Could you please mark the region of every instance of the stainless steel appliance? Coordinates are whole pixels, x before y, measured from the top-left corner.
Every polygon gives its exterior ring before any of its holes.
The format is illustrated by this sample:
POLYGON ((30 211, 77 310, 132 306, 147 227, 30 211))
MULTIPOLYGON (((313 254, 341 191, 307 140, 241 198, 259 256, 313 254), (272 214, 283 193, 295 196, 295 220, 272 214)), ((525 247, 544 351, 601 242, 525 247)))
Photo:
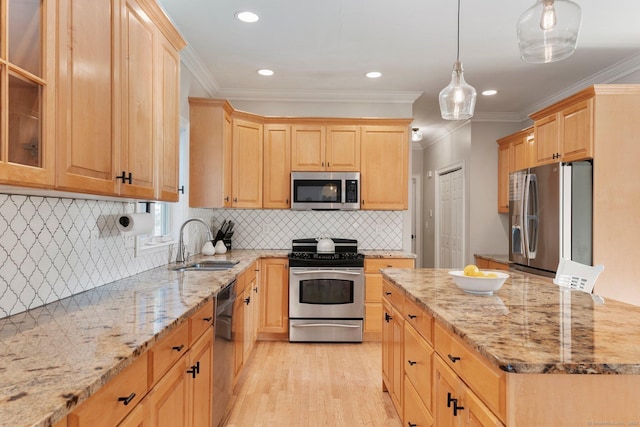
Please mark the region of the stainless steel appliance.
POLYGON ((555 163, 510 174, 510 218, 511 236, 509 250, 511 261, 515 263, 515 268, 549 276, 554 276, 561 256, 588 265, 592 264, 592 164, 589 160, 565 164, 555 163))
POLYGON ((357 241, 350 239, 333 239, 335 251, 331 253, 317 252, 318 239, 297 239, 293 241, 293 249, 289 256, 289 342, 362 342, 363 332, 364 306, 364 255, 357 252, 357 241))
POLYGON ((298 210, 355 210, 360 209, 360 172, 291 172, 291 209, 298 210))
POLYGON ((234 345, 232 332, 233 310, 234 302, 236 298, 235 281, 219 292, 216 298, 215 339, 213 354, 213 372, 214 394, 212 416, 213 420, 212 425, 217 426, 222 425, 224 417, 229 409, 233 388, 234 345))

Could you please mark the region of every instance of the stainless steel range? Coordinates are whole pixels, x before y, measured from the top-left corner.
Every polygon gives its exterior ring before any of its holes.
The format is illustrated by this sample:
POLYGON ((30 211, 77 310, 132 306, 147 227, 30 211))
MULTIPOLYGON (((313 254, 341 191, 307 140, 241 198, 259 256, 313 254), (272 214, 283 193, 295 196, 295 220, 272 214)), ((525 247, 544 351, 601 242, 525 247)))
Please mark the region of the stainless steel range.
POLYGON ((292 251, 289 255, 290 276, 289 309, 289 341, 294 342, 362 342, 363 332, 364 304, 364 255, 357 252, 357 240, 349 239, 331 239, 332 243, 328 245, 327 239, 315 239, 294 239, 292 245, 292 251))

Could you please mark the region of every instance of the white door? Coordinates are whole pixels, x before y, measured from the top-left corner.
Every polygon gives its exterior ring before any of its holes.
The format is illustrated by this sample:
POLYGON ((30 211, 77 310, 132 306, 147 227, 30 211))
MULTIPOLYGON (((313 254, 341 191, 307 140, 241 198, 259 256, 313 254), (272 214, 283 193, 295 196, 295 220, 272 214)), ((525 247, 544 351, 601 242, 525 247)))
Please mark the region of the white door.
POLYGON ((438 254, 437 267, 442 268, 464 268, 463 243, 463 174, 462 167, 443 172, 439 174, 439 189, 438 200, 439 204, 438 233, 438 254))

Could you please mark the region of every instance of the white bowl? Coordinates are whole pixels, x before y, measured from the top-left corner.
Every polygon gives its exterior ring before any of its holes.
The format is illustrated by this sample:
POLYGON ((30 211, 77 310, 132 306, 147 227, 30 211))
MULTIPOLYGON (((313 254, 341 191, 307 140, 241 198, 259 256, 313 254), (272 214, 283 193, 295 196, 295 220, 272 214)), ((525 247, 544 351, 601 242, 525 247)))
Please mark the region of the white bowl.
POLYGON ((453 278, 455 284, 463 291, 471 294, 484 295, 492 295, 494 291, 496 291, 500 289, 509 275, 506 273, 498 271, 490 271, 498 276, 495 278, 485 277, 465 276, 463 271, 449 271, 449 273, 453 278))

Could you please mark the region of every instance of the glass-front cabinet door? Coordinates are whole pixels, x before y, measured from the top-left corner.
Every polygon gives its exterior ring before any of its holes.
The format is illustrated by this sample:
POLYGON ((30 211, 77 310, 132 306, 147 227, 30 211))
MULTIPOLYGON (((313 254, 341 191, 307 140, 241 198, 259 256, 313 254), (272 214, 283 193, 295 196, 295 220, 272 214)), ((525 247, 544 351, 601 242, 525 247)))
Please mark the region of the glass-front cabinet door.
POLYGON ((53 114, 53 78, 54 74, 53 63, 54 33, 53 4, 48 0, 0 0, 0 4, 6 12, 0 16, 0 97, 0 183, 38 187, 53 187, 54 144, 53 137, 53 121, 47 118, 53 114))

